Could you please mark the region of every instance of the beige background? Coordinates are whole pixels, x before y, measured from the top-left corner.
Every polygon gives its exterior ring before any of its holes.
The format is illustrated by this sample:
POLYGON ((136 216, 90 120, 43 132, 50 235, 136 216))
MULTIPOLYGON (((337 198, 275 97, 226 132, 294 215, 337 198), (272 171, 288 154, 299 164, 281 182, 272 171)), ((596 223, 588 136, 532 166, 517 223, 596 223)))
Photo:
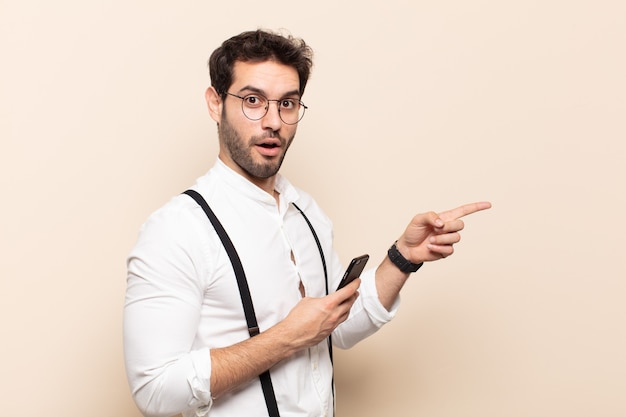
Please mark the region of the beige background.
POLYGON ((316 64, 304 101, 310 107, 283 170, 294 183, 310 191, 335 221, 337 249, 345 263, 354 255, 369 252, 376 263, 415 212, 446 209, 473 200, 492 200, 494 209, 468 218, 463 240, 453 258, 425 266, 404 289, 402 309, 394 322, 354 349, 336 353, 339 416, 471 416, 626 416, 626 294, 625 227, 626 3, 622 1, 422 1, 210 2, 0 0, 0 95, 1 273, 0 413, 4 416, 138 416, 129 394, 122 363, 121 318, 125 284, 125 259, 146 216, 210 168, 216 157, 216 136, 202 99, 209 81, 205 63, 211 51, 225 38, 253 27, 284 28, 308 41, 316 51, 316 64))

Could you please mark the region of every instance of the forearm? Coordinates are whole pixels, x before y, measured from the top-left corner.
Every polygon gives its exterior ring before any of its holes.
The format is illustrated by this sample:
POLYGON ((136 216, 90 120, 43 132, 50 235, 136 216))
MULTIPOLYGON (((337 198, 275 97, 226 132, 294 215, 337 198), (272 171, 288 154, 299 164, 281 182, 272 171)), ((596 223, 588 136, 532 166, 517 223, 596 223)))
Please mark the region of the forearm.
POLYGON ((281 361, 304 349, 316 345, 328 337, 337 326, 348 318, 351 309, 358 296, 357 292, 359 279, 344 288, 322 298, 305 297, 291 310, 287 317, 263 333, 231 346, 220 349, 211 349, 211 356, 212 371, 210 380, 211 386, 211 394, 214 398, 256 377, 281 361))
POLYGON ((377 269, 375 274, 376 286, 379 300, 384 307, 388 310, 390 310, 407 280, 410 274, 400 271, 386 256, 377 269))
MULTIPOLYGON (((410 244, 405 233, 394 243, 381 263, 376 273, 376 284, 380 302, 388 309, 392 306, 411 273, 415 272, 428 260, 438 259, 452 253, 452 246, 446 244, 458 242, 458 233, 446 234, 441 237, 431 237, 427 240, 422 238, 417 246, 410 244)), ((438 233, 445 232, 443 225, 434 213, 430 217, 434 217, 434 223, 441 225, 438 233)))
POLYGON ((280 323, 279 324, 258 335, 231 346, 211 349, 211 376, 210 380, 212 397, 216 398, 255 378, 278 363, 294 354, 303 347, 296 345, 280 323))

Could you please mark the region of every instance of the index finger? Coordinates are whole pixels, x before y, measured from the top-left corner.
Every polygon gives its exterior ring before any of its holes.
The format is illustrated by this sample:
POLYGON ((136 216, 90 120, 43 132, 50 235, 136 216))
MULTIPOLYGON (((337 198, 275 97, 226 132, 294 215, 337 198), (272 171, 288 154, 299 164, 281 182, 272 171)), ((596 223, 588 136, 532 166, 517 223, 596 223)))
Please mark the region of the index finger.
POLYGON ((351 297, 357 291, 360 286, 361 281, 360 278, 355 278, 354 280, 343 287, 328 295, 334 295, 338 299, 340 303, 351 297))
POLYGON ((476 202, 474 203, 467 204, 457 207, 457 208, 439 213, 440 218, 445 221, 455 220, 473 213, 491 208, 491 202, 476 202))

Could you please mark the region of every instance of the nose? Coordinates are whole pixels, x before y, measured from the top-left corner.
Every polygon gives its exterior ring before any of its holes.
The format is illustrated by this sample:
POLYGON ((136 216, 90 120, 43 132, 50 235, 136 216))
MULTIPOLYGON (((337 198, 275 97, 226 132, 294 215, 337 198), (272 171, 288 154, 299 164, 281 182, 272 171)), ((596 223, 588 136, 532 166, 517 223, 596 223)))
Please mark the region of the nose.
POLYGON ((279 101, 268 101, 268 109, 266 115, 262 119, 262 124, 263 128, 268 129, 275 131, 279 130, 282 126, 283 123, 279 113, 279 101), (276 106, 272 106, 273 103, 276 106))

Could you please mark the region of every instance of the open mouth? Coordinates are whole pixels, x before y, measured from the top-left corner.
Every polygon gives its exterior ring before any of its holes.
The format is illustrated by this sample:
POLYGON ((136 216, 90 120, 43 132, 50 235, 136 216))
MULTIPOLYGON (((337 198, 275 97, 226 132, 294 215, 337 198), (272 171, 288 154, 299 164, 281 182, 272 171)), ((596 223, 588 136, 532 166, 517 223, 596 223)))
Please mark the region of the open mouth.
POLYGON ((282 146, 281 141, 277 139, 270 139, 268 140, 264 140, 260 142, 256 143, 256 148, 260 154, 266 157, 274 157, 278 156, 281 152, 282 146))
POLYGON ((275 143, 260 143, 262 144, 258 144, 258 146, 268 149, 272 149, 278 147, 279 147, 279 145, 275 143))

